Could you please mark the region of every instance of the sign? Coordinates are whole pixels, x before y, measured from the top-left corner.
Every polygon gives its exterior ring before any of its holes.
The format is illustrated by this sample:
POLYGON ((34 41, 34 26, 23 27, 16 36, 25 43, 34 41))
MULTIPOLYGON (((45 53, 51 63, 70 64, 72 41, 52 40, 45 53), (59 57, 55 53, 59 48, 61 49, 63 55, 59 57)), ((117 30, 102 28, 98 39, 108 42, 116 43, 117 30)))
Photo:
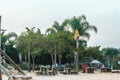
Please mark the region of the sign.
POLYGON ((78 30, 77 28, 74 34, 74 39, 77 39, 80 35, 78 30))
POLYGON ((119 66, 120 65, 120 61, 118 61, 119 66))

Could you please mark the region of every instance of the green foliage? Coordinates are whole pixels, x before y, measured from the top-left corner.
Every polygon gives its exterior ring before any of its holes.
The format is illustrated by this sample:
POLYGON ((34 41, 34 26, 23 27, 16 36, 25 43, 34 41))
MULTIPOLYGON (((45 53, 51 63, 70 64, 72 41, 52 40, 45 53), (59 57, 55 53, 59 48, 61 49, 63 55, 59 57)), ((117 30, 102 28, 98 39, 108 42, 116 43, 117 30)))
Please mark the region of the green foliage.
POLYGON ((101 60, 103 57, 99 49, 100 47, 101 46, 97 46, 95 47, 90 47, 79 49, 79 55, 81 60, 84 61, 90 61, 94 59, 101 60))
POLYGON ((10 44, 8 45, 6 45, 5 48, 7 54, 15 63, 19 63, 18 52, 16 48, 12 46, 14 45, 10 44))
POLYGON ((28 62, 24 62, 24 61, 19 64, 19 65, 22 69, 27 70, 28 68, 28 64, 29 66, 28 62))
POLYGON ((39 55, 43 50, 44 49, 38 48, 34 48, 31 53, 31 55, 35 57, 39 55))
POLYGON ((17 35, 17 34, 13 32, 11 32, 7 34, 6 35, 3 31, 3 33, 1 33, 1 47, 4 51, 5 49, 5 51, 10 58, 17 63, 19 62, 18 54, 17 53, 17 49, 15 48, 16 44, 15 46, 17 35))
MULTIPOLYGON (((16 42, 16 45, 15 45, 18 51, 19 54, 19 52, 22 53, 24 55, 28 54, 32 55, 28 58, 32 58, 33 62, 33 64, 35 63, 34 60, 39 56, 42 54, 46 54, 47 53, 51 55, 51 58, 55 58, 53 56, 56 52, 58 60, 62 60, 64 63, 69 62, 73 62, 74 58, 74 52, 76 48, 76 42, 73 37, 74 36, 74 32, 77 28, 81 37, 79 41, 79 49, 78 49, 80 60, 100 59, 103 57, 100 53, 99 47, 88 47, 87 49, 87 42, 85 38, 84 40, 84 36, 86 38, 90 38, 90 34, 89 31, 92 30, 95 32, 97 32, 97 28, 95 26, 91 25, 87 22, 86 18, 83 14, 82 16, 76 17, 75 16, 69 19, 64 20, 60 25, 56 20, 53 24, 52 27, 47 29, 46 32, 46 34, 41 34, 40 29, 35 30, 37 29, 34 27, 30 28, 26 27, 26 31, 25 31, 18 36, 13 33, 11 33, 7 35, 2 36, 3 40, 2 43, 3 41, 2 46, 4 43, 4 46, 7 40, 10 45, 14 45, 16 42), (16 39, 14 41, 10 40, 10 36, 11 38, 13 35, 16 39), (70 31, 65 28, 68 27, 73 29, 70 31)), ((23 61, 22 65, 25 66, 23 61)), ((53 62, 53 59, 52 60, 53 62)))
POLYGON ((2 33, 1 36, 1 44, 2 48, 5 48, 5 46, 10 44, 15 45, 15 41, 17 37, 17 34, 13 32, 11 32, 7 34, 2 33))
POLYGON ((116 63, 118 62, 116 61, 120 59, 118 58, 120 53, 119 50, 120 49, 112 48, 109 47, 107 48, 102 49, 102 52, 104 56, 107 60, 106 61, 110 62, 107 64, 109 68, 110 67, 113 68, 111 67, 115 68, 118 68, 120 66, 116 63))
POLYGON ((41 33, 37 31, 36 33, 34 30, 35 28, 34 27, 30 29, 29 28, 25 28, 27 29, 27 31, 21 34, 18 38, 18 42, 17 47, 19 51, 24 51, 25 52, 29 51, 33 53, 31 54, 36 56, 37 53, 39 53, 41 52, 41 49, 38 49, 42 47, 42 45, 43 37, 41 33), (40 52, 39 52, 39 51, 40 51, 40 52))
POLYGON ((75 16, 70 19, 69 18, 67 24, 69 24, 72 28, 72 29, 74 33, 77 28, 79 32, 79 33, 81 37, 84 37, 89 39, 90 38, 90 34, 89 31, 92 30, 97 33, 97 28, 95 26, 91 25, 86 21, 86 18, 83 14, 82 16, 76 17, 75 16))
MULTIPOLYGON (((18 38, 18 44, 17 45, 19 52, 22 52, 20 53, 25 52, 29 54, 27 55, 32 55, 31 56, 33 61, 33 66, 35 64, 34 60, 36 56, 40 55, 43 49, 42 48, 44 42, 43 41, 43 36, 38 28, 37 32, 36 30, 35 32, 35 27, 34 27, 30 29, 27 27, 26 28, 27 31, 22 33, 18 38)), ((30 56, 28 57, 29 65, 30 63, 30 56)))
POLYGON ((106 56, 110 56, 111 58, 119 54, 119 50, 115 48, 106 48, 102 49, 102 51, 105 57, 106 56))

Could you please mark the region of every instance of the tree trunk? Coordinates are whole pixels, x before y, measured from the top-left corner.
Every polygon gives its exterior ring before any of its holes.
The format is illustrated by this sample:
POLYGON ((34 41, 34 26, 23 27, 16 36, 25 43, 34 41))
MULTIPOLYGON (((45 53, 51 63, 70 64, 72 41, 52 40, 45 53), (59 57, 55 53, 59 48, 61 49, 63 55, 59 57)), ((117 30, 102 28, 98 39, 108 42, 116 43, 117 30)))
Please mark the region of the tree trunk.
POLYGON ((59 58, 59 70, 61 67, 61 58, 59 58))
POLYGON ((52 64, 52 70, 53 68, 54 61, 53 58, 53 54, 51 54, 52 64))
POLYGON ((74 64, 75 68, 74 66, 75 70, 75 71, 79 72, 78 71, 79 66, 78 68, 79 64, 78 66, 79 63, 79 58, 78 54, 79 42, 79 37, 77 37, 76 42, 76 49, 74 53, 74 64))
POLYGON ((31 69, 30 58, 30 51, 28 51, 28 60, 29 68, 29 73, 31 70, 30 67, 31 69))
POLYGON ((60 46, 59 48, 59 55, 58 53, 59 61, 59 69, 61 69, 61 60, 62 56, 61 58, 62 55, 60 51, 60 46))
POLYGON ((54 63, 56 69, 56 46, 55 44, 55 48, 54 59, 54 63))
POLYGON ((25 62, 27 62, 27 58, 25 54, 25 62))
POLYGON ((110 64, 109 57, 108 55, 108 60, 107 65, 109 69, 110 65, 109 67, 110 64))
POLYGON ((32 56, 33 63, 32 70, 33 68, 33 73, 35 69, 35 58, 36 57, 32 56))

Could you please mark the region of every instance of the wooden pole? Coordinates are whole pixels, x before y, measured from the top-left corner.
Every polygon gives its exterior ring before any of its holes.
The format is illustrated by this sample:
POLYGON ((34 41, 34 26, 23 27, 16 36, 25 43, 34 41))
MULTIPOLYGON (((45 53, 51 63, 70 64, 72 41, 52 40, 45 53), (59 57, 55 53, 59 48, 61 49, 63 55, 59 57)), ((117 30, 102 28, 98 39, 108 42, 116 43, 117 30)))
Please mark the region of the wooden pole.
MULTIPOLYGON (((0 69, 0 80, 2 80, 2 71, 0 69)), ((2 59, 0 58, 0 64, 2 64, 2 59)), ((0 57, 1 57, 1 51, 0 53, 0 57)))
POLYGON ((0 69, 0 80, 2 80, 2 73, 0 69))
MULTIPOLYGON (((0 50, 1 48, 1 15, 0 17, 0 50)), ((2 71, 0 69, 0 80, 2 80, 2 71)), ((0 55, 1 55, 1 54, 0 53, 0 55)), ((1 64, 1 63, 0 62, 0 64, 1 64)))

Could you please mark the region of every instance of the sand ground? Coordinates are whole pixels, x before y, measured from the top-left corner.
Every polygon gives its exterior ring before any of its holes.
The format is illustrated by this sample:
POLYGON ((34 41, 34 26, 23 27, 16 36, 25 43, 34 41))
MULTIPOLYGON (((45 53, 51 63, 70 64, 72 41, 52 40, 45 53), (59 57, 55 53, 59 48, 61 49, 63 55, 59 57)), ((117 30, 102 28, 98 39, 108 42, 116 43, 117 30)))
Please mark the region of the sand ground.
MULTIPOLYGON (((87 73, 80 73, 77 75, 66 75, 60 74, 53 76, 55 75, 51 76, 49 75, 47 76, 37 75, 34 73, 29 73, 32 75, 32 79, 35 80, 120 80, 120 73, 95 73, 91 74, 87 73)), ((9 80, 8 79, 5 75, 1 76, 4 77, 1 79, 5 80, 9 80)))

